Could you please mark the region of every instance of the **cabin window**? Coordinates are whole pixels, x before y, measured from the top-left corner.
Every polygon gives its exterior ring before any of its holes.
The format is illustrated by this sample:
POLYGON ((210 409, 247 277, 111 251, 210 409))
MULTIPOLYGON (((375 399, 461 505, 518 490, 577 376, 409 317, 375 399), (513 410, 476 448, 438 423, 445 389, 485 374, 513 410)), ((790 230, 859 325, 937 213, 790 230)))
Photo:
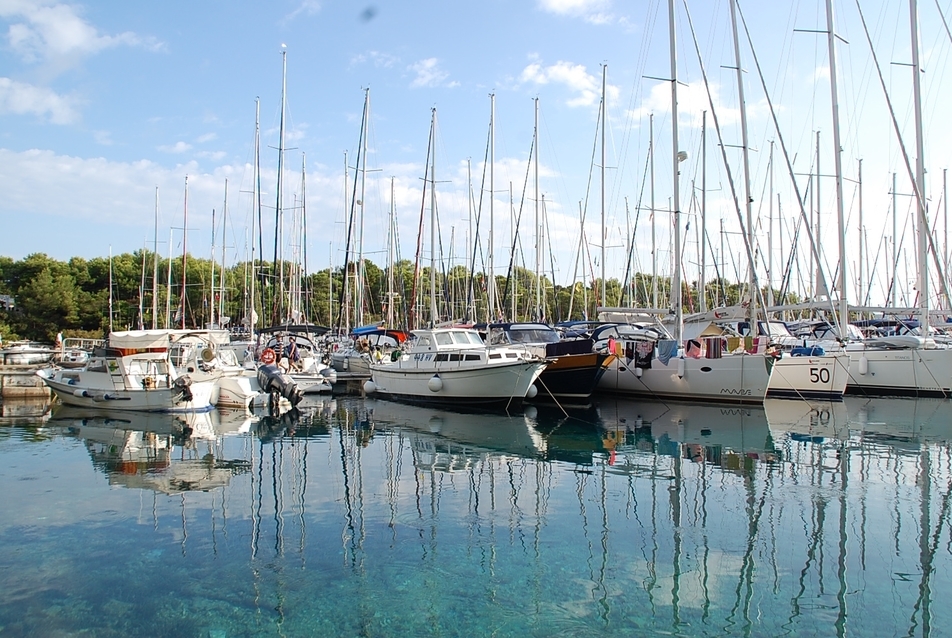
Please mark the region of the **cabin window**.
POLYGON ((477 354, 466 354, 464 360, 469 361, 479 361, 481 357, 477 354))
POLYGON ((465 332, 455 332, 451 333, 453 340, 457 344, 469 344, 469 334, 465 332))
POLYGON ((431 341, 429 336, 422 336, 418 338, 416 345, 420 347, 431 347, 431 341))
POLYGON ((448 345, 452 345, 453 340, 450 333, 438 333, 434 335, 438 344, 443 346, 448 345))
POLYGON ((502 355, 498 353, 493 353, 495 354, 489 354, 488 358, 491 360, 494 359, 499 359, 503 356, 502 355))
POLYGON ((519 357, 517 353, 513 353, 509 352, 511 353, 506 353, 506 358, 514 359, 519 357))
POLYGON ((468 332, 470 333, 465 333, 468 338, 470 343, 476 345, 484 345, 482 339, 478 333, 472 332, 468 332))
POLYGON ((448 361, 448 359, 449 355, 442 353, 443 354, 438 354, 436 355, 434 360, 437 362, 443 362, 448 361))

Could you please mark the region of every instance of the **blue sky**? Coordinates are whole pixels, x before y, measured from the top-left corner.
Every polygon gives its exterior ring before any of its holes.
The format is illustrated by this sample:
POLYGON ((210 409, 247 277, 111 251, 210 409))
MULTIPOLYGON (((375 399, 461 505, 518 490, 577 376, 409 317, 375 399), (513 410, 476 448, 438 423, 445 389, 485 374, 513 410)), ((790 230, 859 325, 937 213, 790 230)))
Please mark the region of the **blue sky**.
MULTIPOLYGON (((633 267, 650 272, 650 226, 645 178, 650 114, 654 114, 658 268, 665 275, 672 269, 666 208, 671 192, 670 84, 656 79, 670 77, 667 3, 606 0, 354 3, 323 1, 152 3, 0 0, 0 253, 17 259, 38 251, 59 259, 100 256, 152 246, 156 186, 159 194, 159 252, 181 254, 185 179, 188 175, 188 252, 206 257, 211 252, 212 210, 216 209, 220 255, 225 183, 228 179, 226 261, 247 258, 250 228, 255 99, 259 97, 266 256, 271 258, 280 106, 282 43, 287 47, 287 124, 284 185, 286 220, 300 194, 302 153, 307 161, 308 266, 311 271, 342 262, 344 239, 344 153, 356 157, 365 87, 370 89, 371 109, 363 253, 383 265, 393 176, 402 258, 414 258, 431 108, 437 108, 437 188, 444 255, 461 264, 468 248, 467 160, 477 201, 489 127, 490 92, 496 94, 495 250, 498 275, 509 254, 510 210, 523 205, 521 263, 534 268, 534 189, 522 194, 533 134, 533 99, 540 102, 540 180, 553 252, 544 259, 560 284, 582 277, 577 261, 580 204, 587 209, 588 271, 601 274, 599 169, 593 165, 603 64, 607 64, 605 271, 621 278, 629 255, 625 238, 638 220, 633 267)), ((742 4, 801 188, 805 190, 820 130, 820 234, 828 270, 834 270, 837 244, 826 36, 802 31, 825 29, 824 4, 814 1, 742 4)), ((853 0, 834 3, 841 44, 837 45, 844 171, 854 181, 859 157, 863 159, 864 237, 878 303, 891 271, 891 173, 898 172, 898 192, 912 192, 853 0)), ((935 2, 920 6, 928 192, 940 242, 945 241, 941 177, 952 153, 945 113, 950 42, 935 2)), ((696 277, 698 218, 690 183, 699 202, 701 110, 710 110, 683 3, 677 3, 680 148, 689 152, 681 172, 681 205, 690 220, 684 259, 688 278, 696 277)), ((734 178, 741 184, 739 112, 728 3, 689 2, 734 178)), ((910 153, 914 154, 911 102, 908 6, 901 3, 861 3, 910 153)), ((710 111, 707 120, 709 278, 715 256, 728 278, 744 278, 737 221, 710 111)), ((768 151, 775 132, 747 41, 742 48, 751 153, 751 186, 761 254, 767 255, 768 151)), ((854 280, 859 241, 858 190, 850 180, 845 185, 846 214, 850 228, 850 278, 854 280)), ((779 146, 775 152, 775 187, 785 219, 794 219, 796 204, 779 146)), ((915 270, 908 197, 900 196, 900 259, 915 270)), ((789 253, 793 222, 774 221, 774 281, 789 253)), ((488 206, 485 202, 480 231, 486 251, 488 206)), ((912 276, 900 266, 900 287, 907 291, 912 276)), ((803 259, 794 278, 808 279, 803 259)), ((952 15, 948 0, 939 0, 944 15, 952 15)))

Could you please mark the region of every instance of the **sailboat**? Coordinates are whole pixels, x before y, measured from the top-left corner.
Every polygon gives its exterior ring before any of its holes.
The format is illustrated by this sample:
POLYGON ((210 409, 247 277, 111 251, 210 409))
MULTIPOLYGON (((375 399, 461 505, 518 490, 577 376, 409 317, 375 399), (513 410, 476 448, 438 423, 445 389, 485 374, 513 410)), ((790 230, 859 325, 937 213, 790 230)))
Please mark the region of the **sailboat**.
MULTIPOLYGON (((430 155, 430 327, 413 331, 401 350, 394 351, 390 361, 371 362, 370 367, 372 377, 363 387, 368 394, 377 393, 385 398, 432 405, 495 407, 518 407, 524 398, 535 395, 534 383, 546 366, 547 361, 523 348, 487 345, 475 329, 460 327, 441 327, 437 325, 439 316, 436 299, 436 232, 435 153, 430 155)), ((430 134, 430 148, 435 150, 436 109, 432 109, 430 134)))
MULTIPOLYGON (((656 323, 638 323, 617 326, 617 339, 612 339, 617 357, 599 382, 600 389, 621 394, 679 400, 695 400, 740 403, 762 403, 766 395, 776 358, 766 352, 767 341, 751 343, 751 347, 725 353, 719 339, 703 344, 697 343, 697 350, 683 346, 683 315, 681 275, 681 258, 680 163, 687 159, 687 153, 679 149, 678 129, 677 60, 674 0, 669 0, 669 27, 672 107, 671 122, 672 129, 673 221, 675 263, 671 299, 673 314, 669 333, 656 323)), ((747 152, 746 118, 741 90, 741 121, 745 159, 747 152)), ((624 313, 638 312, 632 309, 609 309, 624 313)), ((745 180, 745 187, 749 193, 749 180, 745 180)))

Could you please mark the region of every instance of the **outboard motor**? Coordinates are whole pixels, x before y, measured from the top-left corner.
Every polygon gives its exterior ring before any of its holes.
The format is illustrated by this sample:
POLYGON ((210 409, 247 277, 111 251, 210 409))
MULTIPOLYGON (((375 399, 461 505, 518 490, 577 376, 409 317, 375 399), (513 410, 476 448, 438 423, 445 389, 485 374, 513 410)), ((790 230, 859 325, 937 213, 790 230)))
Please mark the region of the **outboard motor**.
POLYGON ((284 373, 274 364, 266 364, 260 366, 257 371, 257 379, 262 390, 270 394, 274 400, 279 397, 284 397, 290 402, 292 406, 296 406, 303 399, 303 392, 299 389, 297 385, 288 375, 284 373))
POLYGON ((180 398, 179 400, 187 402, 192 401, 193 397, 190 387, 192 383, 191 378, 187 375, 183 375, 176 378, 173 382, 173 387, 180 391, 180 398))

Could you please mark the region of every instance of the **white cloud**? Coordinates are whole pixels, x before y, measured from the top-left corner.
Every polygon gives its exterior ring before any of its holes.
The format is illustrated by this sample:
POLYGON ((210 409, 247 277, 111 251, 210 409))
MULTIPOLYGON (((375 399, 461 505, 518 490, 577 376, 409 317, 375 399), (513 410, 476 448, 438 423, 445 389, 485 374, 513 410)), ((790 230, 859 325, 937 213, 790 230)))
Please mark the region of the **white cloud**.
MULTIPOLYGON (((420 61, 410 66, 409 70, 413 71, 416 75, 410 86, 413 88, 432 87, 441 86, 449 75, 449 73, 440 68, 438 58, 429 58, 420 61)), ((447 86, 456 86, 456 83, 451 83, 447 86)))
POLYGON ((538 5, 540 9, 546 12, 562 16, 581 18, 587 22, 594 24, 606 24, 616 21, 615 17, 609 10, 611 6, 611 0, 538 0, 538 5))
POLYGON ((195 154, 199 157, 209 159, 216 161, 223 159, 227 154, 226 152, 222 151, 203 151, 195 154))
POLYGON ((163 152, 176 154, 185 152, 191 149, 193 147, 191 145, 183 141, 179 141, 173 145, 167 145, 159 146, 158 149, 163 152))
MULTIPOLYGON (((575 95, 565 101, 569 107, 591 106, 599 103, 601 94, 601 78, 588 73, 585 66, 564 61, 560 61, 553 65, 545 66, 535 61, 523 69, 519 79, 520 83, 528 83, 540 85, 557 84, 565 86, 575 95)), ((618 87, 611 85, 606 85, 606 91, 609 105, 615 101, 619 93, 618 87)))
POLYGON ((50 122, 57 124, 70 124, 79 120, 79 114, 74 107, 75 99, 59 95, 48 89, 31 85, 0 77, 0 114, 6 113, 21 114, 32 114, 43 117, 48 117, 50 122))
POLYGON ((97 144, 105 146, 110 146, 114 143, 111 137, 110 132, 106 131, 98 130, 93 132, 94 139, 97 144))
POLYGON ((217 133, 207 133, 198 137, 196 141, 199 143, 204 143, 215 140, 217 137, 217 133))
POLYGON ((143 38, 132 32, 126 32, 116 35, 104 35, 79 15, 79 9, 75 6, 44 1, 32 2, 25 0, 6 0, 0 3, 0 17, 11 22, 5 37, 11 49, 26 61, 55 60, 62 64, 75 64, 81 57, 90 55, 105 49, 120 46, 139 46, 154 50, 161 50, 164 46, 153 38, 143 38))
POLYGON ((298 7, 285 17, 282 21, 283 24, 291 21, 301 15, 310 16, 318 14, 323 6, 319 0, 303 0, 298 6, 298 7))
MULTIPOLYGON (((703 81, 678 86, 678 99, 679 123, 697 128, 701 127, 702 112, 712 110, 703 81)), ((669 82, 658 82, 652 88, 650 93, 640 106, 629 114, 634 121, 639 121, 651 114, 671 114, 671 87, 669 82)), ((728 106, 721 100, 718 85, 711 83, 711 95, 720 125, 724 126, 739 123, 740 111, 736 106, 728 106)), ((748 104, 748 114, 759 109, 759 105, 748 104)))
POLYGON ((378 68, 390 68, 399 62, 399 58, 390 54, 376 51, 371 51, 356 55, 351 58, 350 65, 355 66, 369 62, 378 68))

